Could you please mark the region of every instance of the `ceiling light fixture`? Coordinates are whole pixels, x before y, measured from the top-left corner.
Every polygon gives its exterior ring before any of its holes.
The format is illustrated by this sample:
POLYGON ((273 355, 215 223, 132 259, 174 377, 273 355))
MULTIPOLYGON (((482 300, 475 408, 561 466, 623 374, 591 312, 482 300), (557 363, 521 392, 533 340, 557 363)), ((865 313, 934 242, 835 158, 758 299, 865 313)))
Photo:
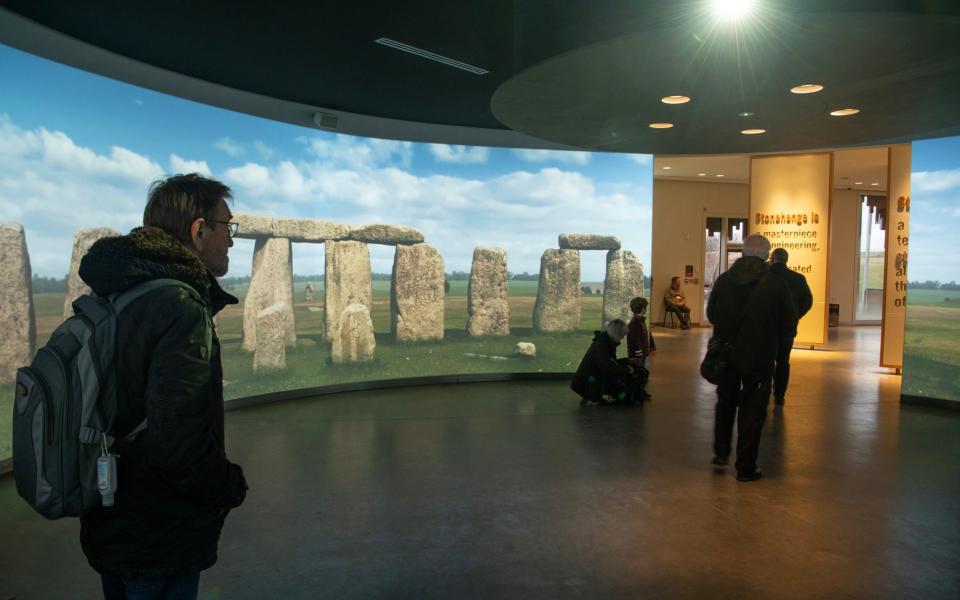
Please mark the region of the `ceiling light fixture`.
POLYGON ((665 170, 669 170, 673 167, 669 166, 663 166, 662 169, 665 170))
POLYGON ((670 123, 652 123, 648 125, 650 128, 659 129, 665 129, 672 128, 674 124, 670 123))
POLYGON ((711 9, 714 15, 722 21, 731 22, 743 19, 751 13, 755 4, 755 0, 711 0, 711 9))
POLYGON ((879 186, 879 183, 878 182, 875 182, 871 183, 871 186, 879 186))
POLYGON ((667 104, 682 104, 687 103, 691 100, 689 97, 681 95, 672 95, 661 98, 661 102, 667 104))
POLYGON ((705 174, 707 173, 698 173, 698 176, 702 177, 707 175, 705 174))
POLYGON ((854 185, 863 185, 863 182, 857 181, 859 182, 855 182, 854 185))
POLYGON ((757 135, 765 133, 767 131, 764 129, 746 129, 741 131, 741 134, 748 135, 757 135))
POLYGON ((717 174, 716 177, 723 177, 726 175, 722 174, 717 174))
POLYGON ((851 108, 845 108, 843 109, 839 109, 831 111, 830 114, 832 116, 837 116, 841 117, 846 116, 850 116, 858 114, 860 111, 859 109, 851 108))
POLYGON ((756 113, 748 111, 745 111, 743 112, 738 113, 738 116, 746 118, 752 116, 756 113))
POLYGON ((790 89, 791 92, 795 94, 807 94, 819 92, 823 90, 825 86, 818 84, 804 84, 796 86, 790 89))
POLYGON ((396 41, 385 37, 374 40, 375 43, 399 50, 449 66, 456 68, 478 75, 486 75, 490 71, 463 62, 396 41))

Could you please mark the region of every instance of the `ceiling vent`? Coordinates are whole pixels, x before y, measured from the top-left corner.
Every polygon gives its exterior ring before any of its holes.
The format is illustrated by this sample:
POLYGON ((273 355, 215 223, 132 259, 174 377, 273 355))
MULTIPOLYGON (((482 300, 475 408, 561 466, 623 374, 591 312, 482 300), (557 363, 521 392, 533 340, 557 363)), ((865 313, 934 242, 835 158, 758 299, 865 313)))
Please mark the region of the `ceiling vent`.
POLYGON ((383 37, 375 40, 376 43, 421 57, 472 73, 476 75, 485 75, 489 73, 488 70, 465 63, 434 53, 390 39, 383 37))

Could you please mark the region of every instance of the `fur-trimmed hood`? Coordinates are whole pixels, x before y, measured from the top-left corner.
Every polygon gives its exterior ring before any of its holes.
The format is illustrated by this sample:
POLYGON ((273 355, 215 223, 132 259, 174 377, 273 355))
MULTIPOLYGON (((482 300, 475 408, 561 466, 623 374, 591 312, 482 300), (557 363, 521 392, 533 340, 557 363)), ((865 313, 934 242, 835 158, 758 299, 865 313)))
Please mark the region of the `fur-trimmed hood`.
POLYGON ((127 235, 102 238, 94 243, 80 263, 79 276, 96 294, 104 296, 120 292, 143 281, 161 278, 177 279, 190 285, 209 303, 214 314, 226 305, 238 303, 238 299, 225 292, 199 259, 175 238, 162 230, 154 227, 137 227, 127 235))

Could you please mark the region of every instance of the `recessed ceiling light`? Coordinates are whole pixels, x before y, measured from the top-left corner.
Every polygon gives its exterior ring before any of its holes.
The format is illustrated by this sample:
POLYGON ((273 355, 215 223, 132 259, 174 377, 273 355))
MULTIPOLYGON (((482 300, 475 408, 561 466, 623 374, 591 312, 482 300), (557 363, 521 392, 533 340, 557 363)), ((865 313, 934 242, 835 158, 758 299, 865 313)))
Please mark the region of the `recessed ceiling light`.
POLYGON ((698 173, 698 176, 706 176, 706 173, 698 173))
POLYGON ((754 115, 756 113, 749 111, 746 111, 738 113, 738 116, 746 118, 746 117, 750 117, 754 115))
POLYGON ((669 166, 663 166, 662 169, 665 170, 669 170, 673 167, 669 166))
POLYGON ((830 114, 832 116, 850 116, 858 114, 860 111, 859 109, 851 108, 840 109, 831 111, 830 114))
POLYGON ((663 129, 672 128, 674 124, 670 123, 652 123, 648 125, 650 128, 659 129, 663 129))
POLYGON ((726 175, 722 174, 717 174, 716 177, 723 177, 726 175))
POLYGON ((754 0, 711 0, 711 9, 715 16, 721 20, 726 21, 735 21, 746 17, 752 12, 755 3, 754 0))
POLYGON ((672 95, 661 98, 661 102, 667 104, 683 104, 689 102, 690 98, 686 96, 680 95, 672 95))
POLYGON ((747 135, 756 135, 765 133, 767 131, 764 129, 746 129, 741 131, 742 134, 747 135))
POLYGON ((797 94, 804 94, 815 93, 820 91, 824 89, 824 86, 819 84, 803 84, 791 88, 790 92, 797 94))
POLYGON ((878 186, 879 184, 878 182, 875 182, 871 183, 871 186, 878 186))
POLYGON ((854 185, 863 185, 863 182, 858 182, 860 181, 856 182, 855 181, 854 185))

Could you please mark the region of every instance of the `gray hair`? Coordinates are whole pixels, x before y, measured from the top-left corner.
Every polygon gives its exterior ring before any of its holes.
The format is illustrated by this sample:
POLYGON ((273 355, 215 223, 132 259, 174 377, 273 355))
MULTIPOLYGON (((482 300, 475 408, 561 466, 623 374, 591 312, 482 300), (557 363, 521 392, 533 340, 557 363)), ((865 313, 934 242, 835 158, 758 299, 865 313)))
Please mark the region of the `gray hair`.
POLYGON ((606 327, 606 331, 611 337, 621 338, 628 332, 628 325, 621 319, 617 318, 609 321, 606 327))
POLYGON ((771 246, 769 240, 760 234, 755 233, 746 237, 743 242, 742 251, 743 256, 748 257, 757 257, 765 261, 769 254, 771 246))
POLYGON ((778 263, 787 264, 789 256, 788 252, 783 248, 777 248, 772 251, 771 256, 771 261, 774 263, 778 263))

